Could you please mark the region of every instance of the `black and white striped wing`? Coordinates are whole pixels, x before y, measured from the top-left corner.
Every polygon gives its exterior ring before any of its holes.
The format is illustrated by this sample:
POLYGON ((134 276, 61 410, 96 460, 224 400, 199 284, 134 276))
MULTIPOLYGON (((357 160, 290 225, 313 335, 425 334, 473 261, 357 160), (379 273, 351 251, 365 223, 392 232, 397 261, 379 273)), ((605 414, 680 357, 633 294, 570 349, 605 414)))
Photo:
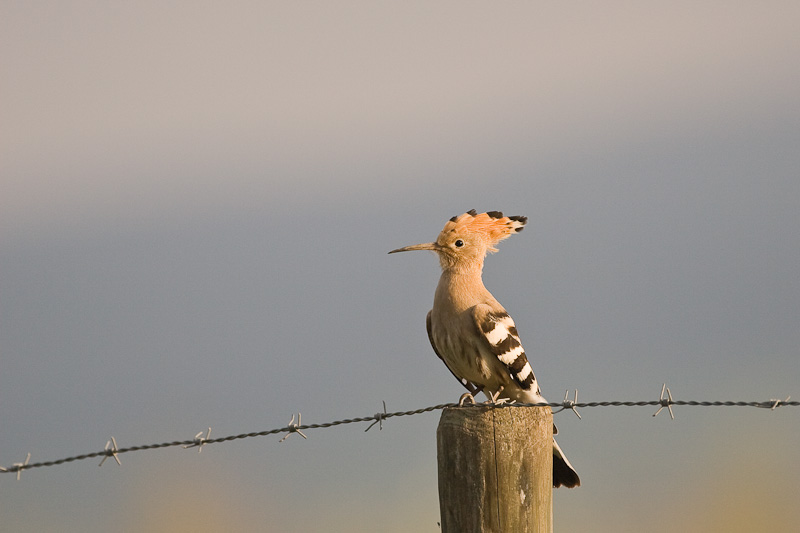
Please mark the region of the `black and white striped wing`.
POLYGON ((513 320, 505 311, 495 312, 485 305, 479 305, 474 308, 473 313, 478 332, 485 341, 488 348, 506 367, 513 381, 523 390, 539 393, 538 385, 530 364, 526 356, 513 320))

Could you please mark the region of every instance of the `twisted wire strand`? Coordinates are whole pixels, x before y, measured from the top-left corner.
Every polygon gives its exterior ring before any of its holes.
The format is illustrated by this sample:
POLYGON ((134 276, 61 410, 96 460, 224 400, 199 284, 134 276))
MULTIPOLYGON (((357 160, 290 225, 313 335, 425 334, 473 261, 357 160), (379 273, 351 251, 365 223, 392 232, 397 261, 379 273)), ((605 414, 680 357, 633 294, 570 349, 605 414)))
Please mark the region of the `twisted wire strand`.
POLYGON ((10 467, 0 467, 0 472, 18 473, 24 470, 52 466, 99 457, 110 457, 126 453, 181 446, 186 447, 200 446, 268 435, 297 432, 308 429, 322 429, 342 425, 364 422, 379 422, 393 417, 410 416, 456 407, 471 408, 491 406, 497 408, 522 407, 545 407, 571 409, 576 408, 603 407, 676 406, 693 406, 714 407, 718 406, 751 407, 773 409, 785 406, 800 406, 800 401, 777 400, 761 401, 697 401, 671 400, 664 398, 658 400, 634 401, 565 402, 488 404, 484 403, 461 405, 457 403, 445 403, 413 410, 384 413, 378 413, 372 416, 351 418, 322 423, 306 424, 297 424, 291 423, 287 426, 274 429, 206 439, 192 439, 110 449, 49 461, 30 463, 16 463, 10 467))

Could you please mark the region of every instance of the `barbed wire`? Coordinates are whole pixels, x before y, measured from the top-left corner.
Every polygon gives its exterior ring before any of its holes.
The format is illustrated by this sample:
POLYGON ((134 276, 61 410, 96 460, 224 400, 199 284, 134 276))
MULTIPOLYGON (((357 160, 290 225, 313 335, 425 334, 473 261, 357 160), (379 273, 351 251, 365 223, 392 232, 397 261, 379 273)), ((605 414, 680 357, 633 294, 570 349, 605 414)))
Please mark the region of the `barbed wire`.
POLYGON ((440 404, 408 411, 386 412, 386 405, 383 401, 383 411, 371 416, 344 419, 324 423, 302 424, 300 412, 295 423, 294 413, 288 426, 273 429, 214 438, 210 438, 210 426, 204 438, 202 430, 191 439, 119 448, 113 435, 103 450, 50 461, 30 463, 31 453, 28 453, 25 462, 14 463, 9 467, 0 467, 0 472, 15 473, 18 481, 23 470, 52 466, 94 458, 102 457, 99 467, 111 456, 121 466, 120 454, 179 446, 185 449, 197 447, 200 453, 203 446, 243 439, 285 433, 279 442, 283 442, 294 432, 307 439, 302 430, 331 428, 335 426, 365 422, 372 422, 364 431, 369 431, 376 423, 382 431, 384 421, 393 417, 412 416, 439 410, 458 407, 465 408, 485 407, 502 408, 529 407, 544 407, 559 408, 554 414, 569 409, 581 418, 577 408, 604 407, 631 407, 656 406, 660 408, 651 416, 656 416, 666 407, 674 420, 673 406, 732 407, 753 407, 773 410, 785 406, 800 406, 800 401, 790 401, 790 397, 765 401, 710 401, 674 400, 669 388, 664 383, 659 400, 578 402, 578 390, 575 390, 574 399, 570 400, 568 390, 563 402, 533 403, 504 402, 494 403, 478 403, 470 394, 464 394, 459 402, 440 404))

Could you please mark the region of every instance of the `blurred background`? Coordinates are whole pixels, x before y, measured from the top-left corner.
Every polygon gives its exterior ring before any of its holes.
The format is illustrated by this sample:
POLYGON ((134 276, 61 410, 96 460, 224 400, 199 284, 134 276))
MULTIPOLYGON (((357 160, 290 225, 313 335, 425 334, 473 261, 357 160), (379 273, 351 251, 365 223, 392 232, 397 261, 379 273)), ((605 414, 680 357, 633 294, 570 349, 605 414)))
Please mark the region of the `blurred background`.
MULTIPOLYGON (((577 387, 580 401, 655 400, 665 381, 679 400, 764 400, 800 395, 800 34, 797 2, 698 2, 588 4, 451 2, 0 2, 0 465, 42 461, 101 450, 112 434, 120 447, 188 439, 212 426, 212 437, 283 427, 298 410, 304 423, 316 423, 389 411, 409 410, 457 400, 462 391, 430 349, 424 325, 440 270, 432 254, 386 255, 391 248, 433 240, 448 218, 473 208, 529 216, 528 227, 486 261, 484 283, 513 315, 545 396, 555 402, 577 387)), ((365 434, 366 423, 310 431, 279 444, 277 435, 206 446, 201 453, 173 448, 121 455, 122 466, 90 460, 0 476, 0 515, 6 531, 439 531, 435 435, 439 412, 391 420, 365 434)), ((800 412, 795 408, 677 407, 675 421, 649 407, 582 409, 583 421, 567 411, 556 416, 561 444, 582 476, 582 488, 555 492, 555 531, 792 531, 800 525, 800 412)))

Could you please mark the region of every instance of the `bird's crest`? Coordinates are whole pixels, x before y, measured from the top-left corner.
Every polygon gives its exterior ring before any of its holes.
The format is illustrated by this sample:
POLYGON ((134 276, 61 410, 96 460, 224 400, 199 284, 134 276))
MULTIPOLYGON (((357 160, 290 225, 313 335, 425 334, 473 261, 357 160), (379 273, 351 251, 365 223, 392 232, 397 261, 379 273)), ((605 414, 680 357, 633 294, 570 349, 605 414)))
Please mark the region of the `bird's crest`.
POLYGON ((488 251, 493 252, 497 251, 494 245, 514 234, 523 230, 528 218, 524 216, 504 216, 502 212, 492 211, 478 214, 474 209, 460 215, 452 217, 445 225, 439 237, 443 238, 452 233, 467 233, 480 235, 486 244, 488 251))

